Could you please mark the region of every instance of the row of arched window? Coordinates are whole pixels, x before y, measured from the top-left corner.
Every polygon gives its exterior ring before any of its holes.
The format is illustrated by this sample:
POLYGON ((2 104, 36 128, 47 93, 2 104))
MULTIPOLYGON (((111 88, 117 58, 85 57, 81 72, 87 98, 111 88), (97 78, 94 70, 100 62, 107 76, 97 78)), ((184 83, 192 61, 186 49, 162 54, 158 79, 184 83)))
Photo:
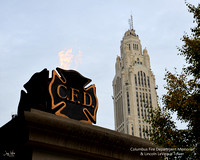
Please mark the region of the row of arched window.
POLYGON ((145 93, 139 92, 141 93, 136 92, 136 98, 137 106, 138 118, 141 118, 142 116, 142 119, 149 119, 149 111, 152 110, 152 103, 151 94, 145 93))
POLYGON ((135 85, 138 86, 146 87, 150 88, 150 81, 149 76, 145 76, 147 75, 143 72, 141 71, 138 71, 138 74, 135 74, 135 85))
POLYGON ((149 138, 148 133, 151 133, 151 127, 149 126, 150 127, 146 126, 146 128, 145 128, 144 124, 142 128, 140 124, 139 127, 139 134, 141 138, 144 137, 142 138, 148 139, 149 138), (147 133, 146 134, 146 132, 147 132, 147 133))
MULTIPOLYGON (((133 51, 134 50, 138 50, 139 48, 138 44, 132 44, 133 51)), ((128 47, 130 51, 131 49, 131 44, 128 44, 128 47)))

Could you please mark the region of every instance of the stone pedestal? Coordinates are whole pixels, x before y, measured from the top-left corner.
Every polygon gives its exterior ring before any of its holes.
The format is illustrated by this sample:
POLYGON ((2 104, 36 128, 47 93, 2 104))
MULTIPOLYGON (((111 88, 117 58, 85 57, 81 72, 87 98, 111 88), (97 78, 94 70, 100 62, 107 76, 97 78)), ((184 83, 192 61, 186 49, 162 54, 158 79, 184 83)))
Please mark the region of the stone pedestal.
POLYGON ((2 127, 0 129, 0 139, 1 157, 10 159, 43 160, 99 160, 97 159, 106 160, 139 160, 146 159, 150 160, 153 159, 155 160, 159 157, 153 156, 140 156, 141 151, 131 151, 131 148, 146 148, 150 147, 155 148, 149 141, 136 137, 114 131, 96 126, 84 123, 74 120, 62 117, 52 114, 33 109, 24 112, 24 117, 16 117, 2 127))

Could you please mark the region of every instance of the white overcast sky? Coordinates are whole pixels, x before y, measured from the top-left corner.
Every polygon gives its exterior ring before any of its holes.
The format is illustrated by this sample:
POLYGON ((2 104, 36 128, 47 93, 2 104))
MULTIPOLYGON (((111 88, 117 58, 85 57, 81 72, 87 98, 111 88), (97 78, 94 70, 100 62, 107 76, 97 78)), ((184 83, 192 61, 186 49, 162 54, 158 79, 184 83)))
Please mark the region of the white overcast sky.
MULTIPOLYGON (((77 55, 79 50, 82 52, 82 62, 76 70, 93 81, 90 83, 96 85, 97 95, 99 102, 99 106, 97 114, 97 125, 105 128, 114 129, 114 116, 112 96, 112 82, 115 72, 115 62, 117 55, 120 55, 120 42, 125 32, 129 29, 128 20, 131 14, 133 15, 133 22, 134 28, 139 36, 143 48, 147 47, 150 58, 152 70, 156 78, 156 83, 159 87, 157 91, 159 98, 165 93, 163 88, 164 82, 165 68, 173 72, 175 67, 180 71, 185 62, 183 58, 177 55, 178 51, 177 46, 181 47, 182 43, 180 40, 185 32, 190 33, 190 29, 193 25, 193 16, 187 10, 184 0, 86 0, 2 0, 0 3, 0 127, 11 119, 11 115, 17 113, 17 109, 21 91, 24 85, 34 73, 46 68, 51 72, 54 69, 59 66, 59 62, 58 53, 63 50, 72 48, 72 54, 77 55)), ((198 0, 190 0, 190 3, 197 5, 198 0)))

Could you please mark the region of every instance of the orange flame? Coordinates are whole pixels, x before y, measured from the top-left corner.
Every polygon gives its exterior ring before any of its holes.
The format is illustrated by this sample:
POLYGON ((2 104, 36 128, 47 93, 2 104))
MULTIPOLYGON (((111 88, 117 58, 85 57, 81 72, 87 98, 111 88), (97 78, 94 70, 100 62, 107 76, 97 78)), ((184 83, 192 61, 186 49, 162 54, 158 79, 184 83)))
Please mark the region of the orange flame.
POLYGON ((68 69, 72 68, 77 69, 79 65, 80 63, 81 65, 81 59, 82 53, 79 49, 78 53, 79 54, 74 56, 72 53, 72 49, 70 49, 66 50, 68 51, 64 50, 58 53, 60 62, 60 67, 64 69, 68 69), (74 65, 74 67, 71 67, 71 65, 74 65))

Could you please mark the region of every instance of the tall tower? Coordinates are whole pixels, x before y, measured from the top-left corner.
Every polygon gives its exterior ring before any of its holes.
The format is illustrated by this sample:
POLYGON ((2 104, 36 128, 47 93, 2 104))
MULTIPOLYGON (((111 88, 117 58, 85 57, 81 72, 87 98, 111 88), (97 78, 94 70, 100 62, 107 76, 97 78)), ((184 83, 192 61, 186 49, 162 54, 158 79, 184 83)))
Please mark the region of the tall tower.
POLYGON ((117 56, 116 61, 115 68, 116 72, 113 81, 113 92, 114 110, 115 126, 115 130, 124 133, 132 135, 143 138, 148 138, 144 130, 151 130, 151 126, 144 120, 149 118, 149 111, 157 107, 157 97, 155 81, 155 77, 151 70, 150 59, 146 47, 142 52, 142 48, 138 34, 137 36, 133 27, 133 21, 131 15, 131 20, 129 20, 130 26, 130 30, 126 31, 122 40, 120 48, 121 52, 121 56, 117 56))

